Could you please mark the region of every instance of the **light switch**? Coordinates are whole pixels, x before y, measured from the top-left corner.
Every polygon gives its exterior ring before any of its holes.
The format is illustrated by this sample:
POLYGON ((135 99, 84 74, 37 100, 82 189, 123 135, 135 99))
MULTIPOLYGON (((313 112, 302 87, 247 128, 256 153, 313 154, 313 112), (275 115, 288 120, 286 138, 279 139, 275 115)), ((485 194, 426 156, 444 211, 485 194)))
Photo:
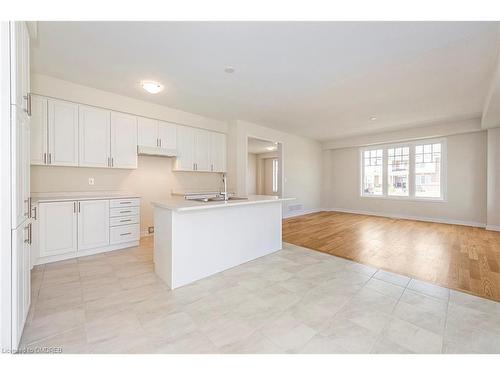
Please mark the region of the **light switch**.
POLYGON ((88 184, 90 185, 94 185, 94 178, 92 177, 91 176, 88 180, 88 184))

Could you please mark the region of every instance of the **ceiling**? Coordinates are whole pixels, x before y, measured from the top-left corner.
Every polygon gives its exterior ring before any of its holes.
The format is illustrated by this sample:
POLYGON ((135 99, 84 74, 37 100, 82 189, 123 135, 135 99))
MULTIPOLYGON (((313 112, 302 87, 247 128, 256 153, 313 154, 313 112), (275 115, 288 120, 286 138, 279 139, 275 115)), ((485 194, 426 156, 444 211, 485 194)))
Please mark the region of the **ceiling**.
POLYGON ((267 141, 254 138, 248 138, 248 153, 259 154, 272 152, 277 150, 277 148, 274 142, 267 141), (273 150, 270 149, 272 146, 273 150))
POLYGON ((38 39, 32 49, 33 68, 35 72, 222 120, 244 120, 320 140, 325 140, 411 126, 446 119, 480 116, 492 77, 499 48, 500 23, 490 22, 38 22, 38 39), (138 84, 143 79, 153 79, 165 84, 166 90, 156 95, 146 94, 138 84), (235 71, 232 75, 224 72, 225 66, 233 66, 235 71))

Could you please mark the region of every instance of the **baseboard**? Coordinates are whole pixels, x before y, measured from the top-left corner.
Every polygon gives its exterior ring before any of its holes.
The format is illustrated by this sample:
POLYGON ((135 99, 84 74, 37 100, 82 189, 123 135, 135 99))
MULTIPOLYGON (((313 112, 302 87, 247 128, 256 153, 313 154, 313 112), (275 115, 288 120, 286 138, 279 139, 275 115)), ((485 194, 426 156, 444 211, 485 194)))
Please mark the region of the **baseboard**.
POLYGON ((283 218, 289 218, 297 216, 300 216, 313 213, 319 212, 325 210, 317 208, 319 209, 300 210, 294 211, 287 211, 284 215, 283 213, 283 218))
POLYGON ((392 213, 372 212, 373 211, 354 210, 341 208, 328 208, 323 211, 334 211, 348 213, 391 218, 398 219, 402 219, 419 221, 449 224, 467 226, 475 227, 484 228, 488 229, 485 223, 475 222, 469 221, 465 221, 450 219, 434 218, 408 215, 392 213))
POLYGON ((131 241, 107 246, 94 249, 85 250, 63 254, 56 255, 43 257, 40 257, 36 260, 35 265, 40 265, 74 258, 78 258, 101 253, 114 251, 123 249, 131 247, 139 246, 139 241, 131 241))
POLYGON ((487 225, 486 228, 486 230, 495 231, 500 231, 500 226, 492 225, 487 225))

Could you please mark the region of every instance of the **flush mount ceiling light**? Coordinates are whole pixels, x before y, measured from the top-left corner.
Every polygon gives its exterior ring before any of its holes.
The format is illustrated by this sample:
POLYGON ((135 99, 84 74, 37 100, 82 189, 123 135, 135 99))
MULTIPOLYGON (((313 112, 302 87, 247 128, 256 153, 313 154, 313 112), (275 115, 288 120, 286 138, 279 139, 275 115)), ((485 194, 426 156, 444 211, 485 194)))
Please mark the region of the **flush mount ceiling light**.
POLYGON ((235 68, 232 66, 226 66, 224 70, 226 73, 230 74, 235 72, 235 68))
POLYGON ((153 81, 142 81, 141 84, 142 88, 151 94, 156 94, 162 91, 164 87, 163 86, 163 85, 157 82, 153 81))
POLYGON ((276 150, 276 147, 274 146, 270 146, 265 148, 268 149, 266 150, 272 151, 276 150))
POLYGON ((374 116, 370 117, 371 122, 372 121, 374 121, 378 118, 374 116))

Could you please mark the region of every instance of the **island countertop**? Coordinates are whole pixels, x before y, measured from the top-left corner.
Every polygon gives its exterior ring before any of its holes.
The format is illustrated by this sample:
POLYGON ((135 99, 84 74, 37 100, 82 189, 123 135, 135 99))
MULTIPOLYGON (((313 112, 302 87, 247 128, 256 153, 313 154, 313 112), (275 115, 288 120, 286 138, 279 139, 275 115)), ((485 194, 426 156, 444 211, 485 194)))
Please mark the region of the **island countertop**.
POLYGON ((178 212, 198 210, 222 208, 247 205, 261 204, 293 200, 296 198, 283 198, 275 196, 259 195, 251 195, 246 199, 223 201, 215 201, 203 202, 192 200, 187 200, 181 197, 173 197, 169 199, 161 201, 155 201, 151 202, 153 206, 178 212))

